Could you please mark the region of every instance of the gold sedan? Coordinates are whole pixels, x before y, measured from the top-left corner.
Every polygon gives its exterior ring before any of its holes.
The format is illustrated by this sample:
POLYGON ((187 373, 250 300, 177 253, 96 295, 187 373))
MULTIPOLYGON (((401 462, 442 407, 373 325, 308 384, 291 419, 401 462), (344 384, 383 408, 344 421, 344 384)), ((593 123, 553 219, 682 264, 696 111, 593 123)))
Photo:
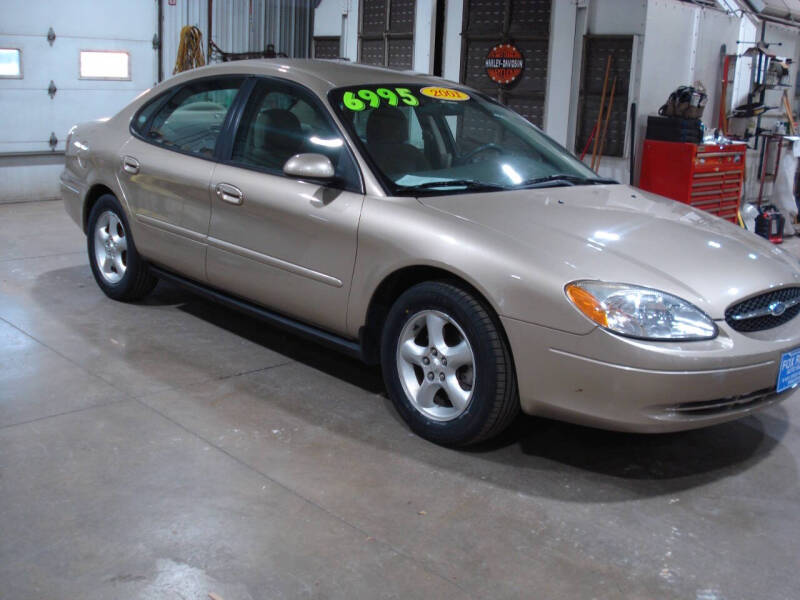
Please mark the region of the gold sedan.
POLYGON ((689 429, 740 417, 788 396, 800 380, 800 266, 795 259, 750 233, 691 207, 601 178, 516 113, 473 90, 435 78, 340 63, 278 59, 228 63, 184 73, 148 91, 111 119, 77 125, 70 133, 62 189, 67 211, 86 233, 91 267, 100 288, 111 298, 128 302, 145 296, 161 277, 371 363, 381 363, 390 398, 414 432, 440 444, 467 445, 498 435, 521 411, 612 429, 647 432, 689 429))

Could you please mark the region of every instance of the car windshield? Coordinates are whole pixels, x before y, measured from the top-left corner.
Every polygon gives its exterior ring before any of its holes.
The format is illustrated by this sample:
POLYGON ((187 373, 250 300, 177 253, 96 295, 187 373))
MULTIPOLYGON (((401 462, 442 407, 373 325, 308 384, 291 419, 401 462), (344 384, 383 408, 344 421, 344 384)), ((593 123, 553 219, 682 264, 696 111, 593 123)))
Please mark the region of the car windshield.
POLYGON ((329 98, 335 110, 374 168, 393 194, 429 195, 569 185, 586 185, 617 182, 600 178, 576 158, 515 112, 475 92, 448 87, 385 84, 332 89, 329 98))

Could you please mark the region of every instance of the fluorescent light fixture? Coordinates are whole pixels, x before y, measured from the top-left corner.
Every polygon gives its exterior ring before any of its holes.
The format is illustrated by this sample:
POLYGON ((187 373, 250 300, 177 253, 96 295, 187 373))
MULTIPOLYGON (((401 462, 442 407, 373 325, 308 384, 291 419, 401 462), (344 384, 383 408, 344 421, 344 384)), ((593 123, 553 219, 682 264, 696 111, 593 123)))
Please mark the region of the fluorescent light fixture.
POLYGON ((100 79, 123 80, 130 80, 130 66, 129 53, 125 51, 114 51, 82 50, 80 53, 80 79, 100 79))

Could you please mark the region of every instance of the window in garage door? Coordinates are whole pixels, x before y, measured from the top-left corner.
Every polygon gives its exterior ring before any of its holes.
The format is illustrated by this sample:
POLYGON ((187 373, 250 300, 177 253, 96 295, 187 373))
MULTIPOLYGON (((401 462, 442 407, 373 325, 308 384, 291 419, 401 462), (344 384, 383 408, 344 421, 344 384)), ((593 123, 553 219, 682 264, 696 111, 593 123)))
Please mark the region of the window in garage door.
POLYGON ((79 57, 80 73, 79 75, 80 79, 120 80, 130 80, 130 54, 125 51, 81 50, 79 57))
POLYGON ((0 77, 5 78, 22 78, 21 53, 19 49, 11 48, 0 48, 0 77))
POLYGON ((411 69, 413 61, 413 36, 415 5, 415 0, 361 0, 359 40, 359 63, 402 69, 411 69))
POLYGON ((542 126, 547 76, 551 0, 465 0, 464 5, 464 28, 462 36, 461 82, 480 90, 512 108, 537 125, 542 126), (499 43, 512 43, 522 52, 525 63, 524 69, 518 80, 507 86, 501 86, 493 82, 486 73, 485 60, 490 50, 499 43))

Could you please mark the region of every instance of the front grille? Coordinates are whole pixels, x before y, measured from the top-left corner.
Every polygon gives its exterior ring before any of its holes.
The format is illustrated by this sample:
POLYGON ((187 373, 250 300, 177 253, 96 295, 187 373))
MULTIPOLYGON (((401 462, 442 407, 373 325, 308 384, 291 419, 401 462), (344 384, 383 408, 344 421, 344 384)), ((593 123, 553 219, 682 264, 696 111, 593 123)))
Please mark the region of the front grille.
POLYGON ((777 290, 756 296, 731 306, 725 311, 725 321, 734 329, 741 332, 751 332, 764 330, 776 327, 794 318, 800 311, 800 287, 791 287, 777 290), (770 313, 770 307, 777 303, 782 303, 785 308, 783 314, 775 315, 770 313))
POLYGON ((752 408, 773 399, 778 395, 774 387, 742 395, 705 401, 699 401, 677 404, 667 407, 667 411, 673 416, 683 416, 692 417, 720 415, 726 412, 752 408))

